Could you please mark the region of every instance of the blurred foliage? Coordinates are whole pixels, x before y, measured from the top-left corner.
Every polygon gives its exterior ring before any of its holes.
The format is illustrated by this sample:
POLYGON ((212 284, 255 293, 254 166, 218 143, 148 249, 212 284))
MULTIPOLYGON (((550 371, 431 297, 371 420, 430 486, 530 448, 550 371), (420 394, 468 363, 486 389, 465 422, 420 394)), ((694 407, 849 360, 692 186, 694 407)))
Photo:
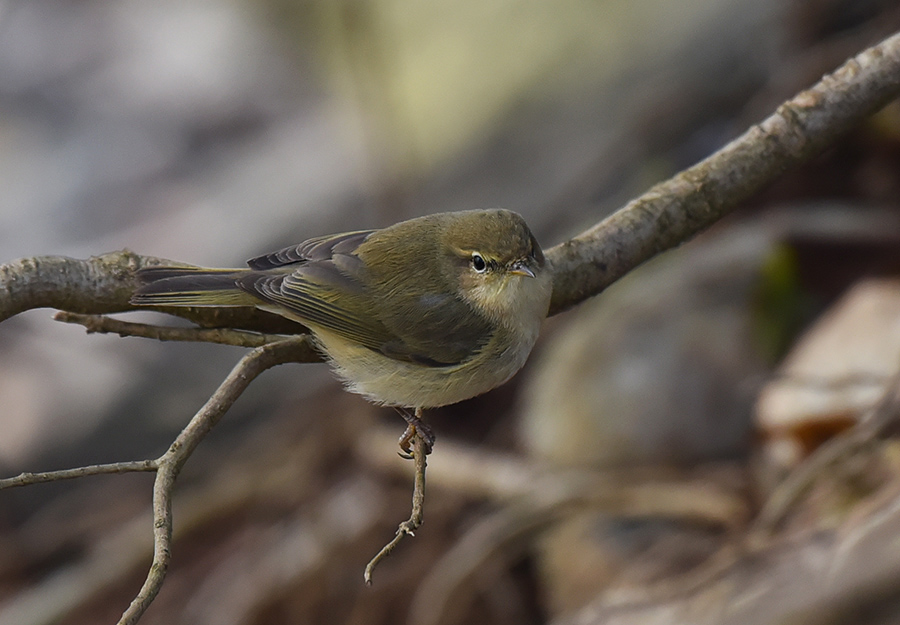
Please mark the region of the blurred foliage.
POLYGON ((801 329, 810 318, 814 310, 814 302, 811 295, 805 291, 801 283, 797 252, 787 243, 782 243, 775 246, 761 265, 759 279, 753 303, 753 315, 755 331, 761 353, 769 363, 774 364, 781 360, 801 329))
POLYGON ((430 3, 416 0, 334 0, 329 2, 268 0, 273 20, 288 39, 305 48, 312 40, 331 84, 358 104, 371 128, 379 157, 393 158, 399 171, 424 172, 442 164, 503 123, 504 118, 524 102, 581 97, 599 83, 611 84, 627 74, 656 62, 705 29, 714 29, 730 7, 739 5, 734 0, 661 2, 654 0, 565 0, 557 3, 540 0, 438 0, 430 3))

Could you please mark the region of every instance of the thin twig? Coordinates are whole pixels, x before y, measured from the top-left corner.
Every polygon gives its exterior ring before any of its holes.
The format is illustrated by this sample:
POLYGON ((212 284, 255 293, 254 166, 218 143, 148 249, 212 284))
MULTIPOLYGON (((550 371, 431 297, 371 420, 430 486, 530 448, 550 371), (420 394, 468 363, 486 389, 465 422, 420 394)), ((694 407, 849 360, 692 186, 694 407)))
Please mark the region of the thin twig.
POLYGON ((10 488, 26 486, 34 484, 73 479, 94 475, 131 473, 129 472, 147 472, 156 471, 158 467, 158 458, 153 460, 131 461, 86 466, 70 469, 35 473, 25 472, 15 477, 0 479, 0 490, 10 488))
MULTIPOLYGON (((371 585, 374 571, 380 562, 389 555, 406 535, 414 536, 414 532, 421 526, 424 516, 425 484, 425 478, 427 450, 427 442, 421 432, 416 432, 414 443, 415 475, 411 514, 407 520, 400 523, 394 538, 383 547, 370 561, 365 568, 364 577, 366 585, 371 585)), ((416 417, 421 419, 421 410, 416 410, 416 417)))
POLYGON ((309 336, 297 336, 256 348, 242 358, 202 408, 198 411, 160 459, 153 492, 153 526, 154 544, 152 564, 142 587, 119 621, 117 625, 135 625, 157 595, 165 578, 171 558, 172 516, 172 497, 175 481, 181 469, 196 447, 255 378, 264 371, 279 364, 296 361, 298 354, 302 356, 309 347, 309 336))
POLYGON ((284 339, 284 335, 274 335, 224 328, 171 327, 125 321, 102 315, 89 315, 60 311, 52 317, 57 321, 85 326, 88 333, 110 333, 125 337, 140 337, 163 341, 206 342, 252 348, 276 342, 284 339))

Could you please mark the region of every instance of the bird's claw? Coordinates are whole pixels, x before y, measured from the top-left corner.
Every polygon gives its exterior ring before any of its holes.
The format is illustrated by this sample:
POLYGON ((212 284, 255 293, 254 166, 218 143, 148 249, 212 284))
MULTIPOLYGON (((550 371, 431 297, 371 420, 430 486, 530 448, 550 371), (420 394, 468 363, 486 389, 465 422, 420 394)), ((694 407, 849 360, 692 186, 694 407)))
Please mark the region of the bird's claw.
POLYGON ((431 454, 436 438, 434 432, 423 420, 405 410, 397 410, 407 422, 407 427, 398 442, 401 451, 397 453, 401 458, 408 459, 414 459, 414 454, 411 443, 417 435, 420 436, 425 444, 425 451, 426 455, 431 454))

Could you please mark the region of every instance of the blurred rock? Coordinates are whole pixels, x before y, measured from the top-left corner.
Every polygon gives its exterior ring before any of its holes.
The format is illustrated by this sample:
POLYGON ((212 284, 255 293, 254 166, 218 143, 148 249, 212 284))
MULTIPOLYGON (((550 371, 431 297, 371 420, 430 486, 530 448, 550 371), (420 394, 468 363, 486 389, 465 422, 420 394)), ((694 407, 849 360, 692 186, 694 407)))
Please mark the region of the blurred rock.
POLYGON ((552 321, 562 326, 547 338, 540 352, 535 354, 522 403, 521 440, 531 455, 559 465, 620 466, 647 464, 692 464, 707 459, 728 458, 748 449, 753 405, 766 377, 811 316, 853 284, 860 275, 898 271, 897 250, 900 245, 900 216, 893 211, 839 203, 817 203, 783 208, 711 232, 638 268, 594 299, 552 321))
POLYGON ((704 459, 734 456, 747 449, 752 401, 767 369, 755 334, 754 306, 764 264, 776 243, 759 228, 736 228, 707 237, 646 264, 573 313, 540 353, 523 401, 522 440, 531 455, 561 465, 617 466, 650 463, 691 463, 704 459))

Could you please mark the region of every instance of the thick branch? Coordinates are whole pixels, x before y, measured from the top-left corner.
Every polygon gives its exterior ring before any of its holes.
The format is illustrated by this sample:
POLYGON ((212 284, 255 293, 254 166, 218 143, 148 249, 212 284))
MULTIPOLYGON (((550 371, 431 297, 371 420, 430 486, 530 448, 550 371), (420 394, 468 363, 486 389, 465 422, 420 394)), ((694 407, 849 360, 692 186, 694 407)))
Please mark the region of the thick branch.
POLYGON ((688 240, 735 208, 739 203, 770 183, 785 171, 820 153, 841 135, 900 95, 900 37, 898 33, 859 54, 812 87, 781 105, 775 113, 705 160, 651 189, 602 222, 571 240, 549 249, 547 255, 554 267, 554 289, 550 315, 560 312, 598 293, 641 263, 688 240))
POLYGON ((0 321, 29 309, 48 307, 83 313, 109 313, 129 310, 128 301, 135 287, 134 272, 142 266, 153 264, 155 259, 139 256, 127 250, 81 260, 52 256, 19 259, 0 266, 0 321))
MULTIPOLYGON (((707 159, 647 192, 592 228, 546 252, 554 268, 554 291, 550 314, 558 313, 596 294, 642 262, 693 237, 789 169, 820 153, 850 128, 900 95, 900 34, 896 34, 845 63, 841 68, 779 107, 774 114, 707 159)), ((50 257, 23 259, 0 266, 0 321, 30 308, 47 307, 88 314, 103 314, 131 310, 129 299, 134 287, 134 272, 143 266, 172 262, 122 251, 84 260, 50 257)), ((250 308, 164 309, 207 327, 229 327, 276 333, 297 333, 299 325, 250 308)))
MULTIPOLYGON (((98 315, 136 310, 129 301, 137 285, 134 273, 142 267, 161 265, 184 265, 180 263, 154 257, 137 255, 127 249, 81 260, 58 256, 48 256, 19 259, 0 265, 0 322, 25 310, 48 307, 75 313, 98 315)), ((154 309, 187 319, 205 327, 225 327, 277 334, 294 334, 305 331, 303 326, 276 315, 252 308, 178 308, 154 309)))

